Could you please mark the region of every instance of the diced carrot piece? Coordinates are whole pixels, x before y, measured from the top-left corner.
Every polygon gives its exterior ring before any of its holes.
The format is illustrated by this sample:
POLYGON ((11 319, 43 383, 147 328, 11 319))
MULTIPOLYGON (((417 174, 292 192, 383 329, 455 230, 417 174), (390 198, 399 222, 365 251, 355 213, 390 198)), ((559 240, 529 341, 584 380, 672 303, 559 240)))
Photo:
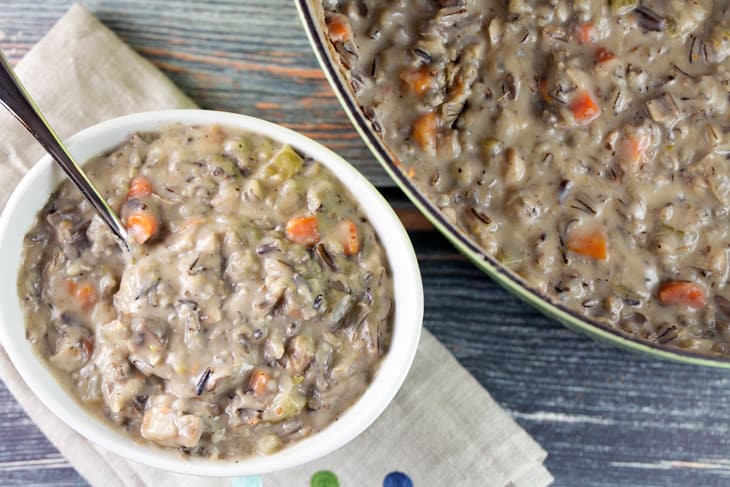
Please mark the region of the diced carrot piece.
POLYGON ((81 350, 84 355, 84 357, 89 358, 93 353, 94 348, 94 344, 91 340, 84 338, 85 339, 81 339, 80 344, 81 350))
POLYGON ((332 42, 348 42, 352 37, 352 30, 348 19, 343 15, 333 15, 327 22, 329 37, 332 42))
POLYGON ((648 136, 641 134, 627 134, 625 138, 619 143, 619 157, 623 160, 635 165, 640 164, 645 161, 647 156, 646 154, 650 144, 648 136))
POLYGON ((339 226, 340 230, 340 238, 342 242, 345 255, 351 256, 357 254, 360 249, 360 244, 358 236, 358 232, 356 224, 351 220, 346 220, 341 222, 339 226))
POLYGON ((597 49, 595 56, 595 61, 599 64, 615 59, 616 55, 610 50, 603 47, 597 49))
POLYGON ((320 236, 318 226, 318 221, 316 216, 305 216, 290 219, 287 223, 286 228, 286 235, 289 240, 296 243, 308 246, 312 246, 319 242, 320 236))
POLYGON ((703 308, 706 304, 706 298, 704 290, 697 283, 686 281, 669 281, 662 284, 658 292, 657 297, 662 304, 671 305, 683 305, 692 308, 703 308))
POLYGON ((598 260, 606 260, 607 256, 607 241, 603 232, 599 230, 585 233, 583 232, 575 232, 570 235, 567 242, 568 249, 579 254, 598 260))
POLYGON ((65 281, 65 285, 67 293, 72 296, 75 296, 77 286, 74 280, 69 279, 65 281))
POLYGON ((126 227, 130 235, 137 243, 142 244, 149 240, 153 236, 157 233, 159 227, 159 223, 155 215, 148 211, 134 212, 126 219, 126 227))
POLYGON ((137 176, 131 182, 129 190, 127 194, 127 199, 140 198, 148 195, 153 192, 153 188, 151 182, 143 176, 137 176))
POLYGON ((580 44, 587 44, 592 43, 595 39, 596 34, 595 29, 593 22, 587 22, 576 27, 576 38, 580 44))
POLYGON ((65 281, 66 290, 71 297, 79 304, 82 309, 88 308, 98 301, 98 296, 94 287, 88 283, 79 285, 74 281, 70 279, 65 281))
POLYGON ((414 71, 407 71, 401 74, 401 79, 405 82, 412 93, 422 96, 429 92, 433 84, 433 78, 428 67, 423 65, 422 67, 414 71))
POLYGON ((84 284, 76 289, 75 293, 75 297, 80 306, 85 309, 88 308, 97 302, 98 296, 96 291, 92 285, 88 284, 84 284))
POLYGON ((583 124, 591 122, 601 114, 601 109, 591 94, 587 91, 580 91, 574 98, 570 106, 570 108, 576 121, 583 124))
POLYGON ((438 126, 438 118, 436 112, 429 112, 420 116, 414 123, 412 134, 415 141, 421 149, 430 151, 435 149, 438 126))
POLYGON ((270 379, 269 373, 262 369, 255 369, 252 373, 249 382, 249 389, 253 392, 255 396, 261 396, 267 393, 267 389, 268 383, 270 379))

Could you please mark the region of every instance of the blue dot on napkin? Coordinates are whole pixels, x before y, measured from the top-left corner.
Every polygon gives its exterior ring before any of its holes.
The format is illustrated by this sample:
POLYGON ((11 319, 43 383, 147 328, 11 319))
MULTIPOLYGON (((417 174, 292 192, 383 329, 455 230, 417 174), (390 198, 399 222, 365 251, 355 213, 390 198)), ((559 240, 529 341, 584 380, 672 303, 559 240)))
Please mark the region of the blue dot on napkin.
POLYGON ((231 483, 231 487, 263 487, 263 481, 260 476, 254 475, 255 476, 250 476, 234 478, 231 483))
POLYGON ((413 483, 409 476, 402 472, 396 471, 390 473, 384 478, 383 483, 383 487, 413 487, 413 483))

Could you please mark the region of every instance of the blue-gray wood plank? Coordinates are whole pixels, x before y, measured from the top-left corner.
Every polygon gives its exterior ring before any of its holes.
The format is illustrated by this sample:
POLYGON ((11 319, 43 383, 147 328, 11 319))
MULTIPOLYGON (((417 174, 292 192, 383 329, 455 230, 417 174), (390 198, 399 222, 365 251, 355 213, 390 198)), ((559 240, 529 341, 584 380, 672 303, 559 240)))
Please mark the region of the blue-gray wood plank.
MULTIPOLYGON (((555 486, 582 486, 643 485, 647 486, 730 485, 730 402, 725 398, 730 384, 729 372, 669 363, 634 355, 577 335, 511 297, 459 255, 441 236, 427 230, 412 232, 423 273, 426 298, 425 323, 492 394, 550 453, 546 464, 556 478, 555 486)), ((397 204, 409 208, 354 132, 326 83, 310 51, 290 0, 219 0, 210 2, 161 0, 96 0, 83 2, 107 25, 164 71, 203 107, 247 113, 282 123, 322 141, 352 161, 397 204)), ((4 387, 0 386, 0 485, 68 486, 85 484, 28 419, 4 387)), ((0 47, 16 62, 70 6, 69 0, 21 1, 3 0, 0 10, 0 47)), ((423 227, 421 220, 410 218, 412 228, 423 227)))

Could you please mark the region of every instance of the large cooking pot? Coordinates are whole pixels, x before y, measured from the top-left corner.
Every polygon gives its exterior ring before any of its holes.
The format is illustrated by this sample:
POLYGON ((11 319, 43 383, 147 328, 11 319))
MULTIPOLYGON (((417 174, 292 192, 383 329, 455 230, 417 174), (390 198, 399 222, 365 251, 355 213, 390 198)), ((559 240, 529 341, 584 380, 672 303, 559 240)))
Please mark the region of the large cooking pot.
POLYGON ((606 324, 579 314, 534 289, 520 277, 485 252, 462 230, 453 223, 418 189, 401 168, 396 157, 383 141, 373 123, 364 113, 355 96, 333 48, 326 35, 326 27, 321 0, 295 0, 303 24, 314 52, 333 90, 357 131, 385 170, 416 206, 451 243, 477 266, 507 290, 546 314, 570 328, 584 333, 594 338, 614 344, 627 349, 661 358, 682 362, 715 367, 730 368, 730 357, 716 356, 665 346, 634 336, 630 336, 606 324))

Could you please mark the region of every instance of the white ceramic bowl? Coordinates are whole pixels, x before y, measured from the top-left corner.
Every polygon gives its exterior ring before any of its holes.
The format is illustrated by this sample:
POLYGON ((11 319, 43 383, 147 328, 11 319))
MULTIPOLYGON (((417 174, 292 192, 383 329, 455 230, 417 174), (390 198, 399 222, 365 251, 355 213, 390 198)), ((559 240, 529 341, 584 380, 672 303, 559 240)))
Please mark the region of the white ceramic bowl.
POLYGON ((323 430, 272 455, 246 458, 236 461, 225 461, 194 458, 182 459, 177 452, 137 443, 102 420, 88 413, 59 383, 25 338, 25 326, 17 295, 16 282, 24 236, 52 192, 65 177, 48 156, 41 159, 26 175, 12 194, 0 220, 0 340, 17 370, 34 393, 53 413, 86 438, 121 456, 146 465, 186 474, 212 476, 235 476, 283 470, 321 457, 343 446, 371 425, 393 398, 404 380, 415 355, 422 325, 423 293, 417 259, 406 232, 390 206, 363 176, 336 154, 310 139, 288 129, 254 118, 236 114, 198 110, 174 110, 134 114, 107 121, 81 131, 66 141, 71 153, 79 161, 86 161, 122 143, 133 131, 154 131, 176 123, 197 125, 218 124, 264 135, 290 145, 328 167, 349 190, 371 222, 385 248, 394 280, 395 301, 393 338, 389 353, 385 356, 378 373, 364 395, 335 422, 323 430))

